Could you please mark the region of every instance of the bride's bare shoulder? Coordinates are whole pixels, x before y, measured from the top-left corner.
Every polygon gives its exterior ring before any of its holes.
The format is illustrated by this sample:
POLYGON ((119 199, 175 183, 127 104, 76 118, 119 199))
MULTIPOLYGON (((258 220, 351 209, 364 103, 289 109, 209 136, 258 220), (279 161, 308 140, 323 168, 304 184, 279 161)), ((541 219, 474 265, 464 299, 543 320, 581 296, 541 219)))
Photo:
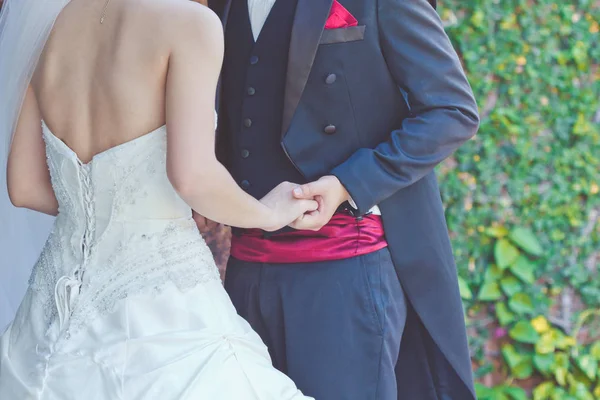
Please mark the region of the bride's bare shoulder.
POLYGON ((222 25, 218 16, 209 8, 194 1, 186 0, 165 0, 165 6, 161 7, 161 13, 160 18, 163 26, 167 28, 166 32, 174 38, 179 38, 183 35, 198 35, 207 36, 222 35, 222 25))

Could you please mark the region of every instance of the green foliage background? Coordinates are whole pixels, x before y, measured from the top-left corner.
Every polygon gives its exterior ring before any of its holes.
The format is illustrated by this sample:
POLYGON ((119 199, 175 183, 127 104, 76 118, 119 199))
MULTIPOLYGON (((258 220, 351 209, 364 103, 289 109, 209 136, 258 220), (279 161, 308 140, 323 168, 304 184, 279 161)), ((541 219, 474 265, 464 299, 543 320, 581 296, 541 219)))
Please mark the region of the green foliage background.
POLYGON ((461 279, 461 291, 465 303, 480 400, 526 399, 600 400, 600 345, 599 338, 600 280, 598 274, 600 259, 600 32, 600 2, 593 0, 550 1, 500 0, 441 0, 439 11, 448 32, 462 58, 480 106, 482 122, 479 134, 440 168, 440 182, 461 279))

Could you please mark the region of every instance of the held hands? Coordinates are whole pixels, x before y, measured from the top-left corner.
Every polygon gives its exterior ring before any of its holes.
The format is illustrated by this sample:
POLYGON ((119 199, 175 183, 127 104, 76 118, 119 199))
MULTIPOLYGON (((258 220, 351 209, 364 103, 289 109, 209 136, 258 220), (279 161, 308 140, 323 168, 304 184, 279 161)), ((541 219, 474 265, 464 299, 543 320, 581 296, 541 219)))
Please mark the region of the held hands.
POLYGON ((295 199, 302 200, 314 199, 318 204, 318 209, 308 212, 290 224, 291 227, 298 230, 307 230, 318 231, 329 222, 336 211, 341 204, 350 199, 350 195, 336 176, 325 176, 316 181, 297 187, 293 192, 295 199))
POLYGON ((293 194, 294 189, 298 188, 298 185, 287 182, 283 182, 276 187, 259 201, 270 209, 265 226, 261 228, 267 231, 276 231, 288 225, 294 221, 301 221, 307 216, 318 209, 319 205, 312 197, 300 198, 296 198, 293 194))

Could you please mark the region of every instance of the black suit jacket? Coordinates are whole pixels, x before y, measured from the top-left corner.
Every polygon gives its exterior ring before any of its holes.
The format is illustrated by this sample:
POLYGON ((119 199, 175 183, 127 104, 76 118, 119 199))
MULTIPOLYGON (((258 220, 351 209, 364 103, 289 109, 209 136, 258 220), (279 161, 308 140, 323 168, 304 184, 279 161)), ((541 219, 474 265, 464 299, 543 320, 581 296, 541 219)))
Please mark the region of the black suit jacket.
MULTIPOLYGON (((439 16, 427 0, 343 0, 339 1, 359 20, 359 26, 343 29, 323 30, 333 0, 299 0, 291 38, 282 130, 282 144, 295 166, 310 180, 329 174, 335 174, 348 190, 362 214, 377 204, 381 207, 387 238, 397 272, 411 306, 400 353, 397 371, 400 398, 421 400, 438 399, 466 400, 475 397, 461 301, 458 288, 457 276, 434 168, 477 132, 479 122, 477 106, 457 55, 444 31, 439 16), (325 79, 333 74, 336 79, 333 85, 325 79)), ((214 5, 226 24, 230 0, 216 0, 214 5)))

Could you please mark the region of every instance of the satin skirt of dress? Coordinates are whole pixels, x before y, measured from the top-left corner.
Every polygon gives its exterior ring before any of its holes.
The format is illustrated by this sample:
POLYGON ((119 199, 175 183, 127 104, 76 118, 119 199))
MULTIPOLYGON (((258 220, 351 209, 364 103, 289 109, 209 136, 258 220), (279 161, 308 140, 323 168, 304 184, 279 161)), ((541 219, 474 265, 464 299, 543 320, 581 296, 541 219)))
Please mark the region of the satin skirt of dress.
POLYGON ((32 292, 28 292, 20 310, 23 315, 10 325, 0 341, 0 399, 5 400, 192 400, 288 400, 310 399, 300 393, 290 379, 272 367, 268 351, 260 338, 237 313, 219 281, 210 281, 182 293, 174 284, 168 284, 160 294, 143 294, 120 300, 114 311, 94 321, 91 326, 70 338, 59 350, 53 350, 52 344, 45 343, 32 347, 31 343, 40 343, 39 330, 17 321, 31 319, 32 292))

